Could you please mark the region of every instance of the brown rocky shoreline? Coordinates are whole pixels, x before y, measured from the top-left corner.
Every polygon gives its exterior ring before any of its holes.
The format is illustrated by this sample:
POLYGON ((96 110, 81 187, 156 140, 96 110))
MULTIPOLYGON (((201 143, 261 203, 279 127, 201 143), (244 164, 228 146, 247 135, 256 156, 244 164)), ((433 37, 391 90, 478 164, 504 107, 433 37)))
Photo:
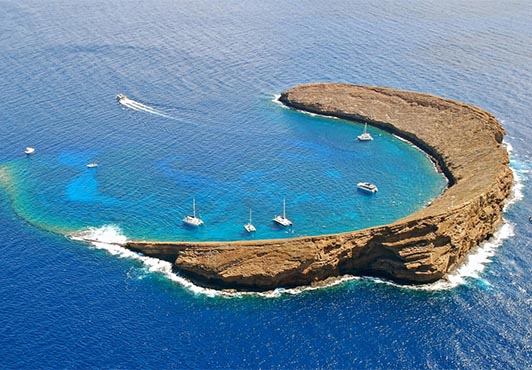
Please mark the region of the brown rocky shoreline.
POLYGON ((297 86, 283 93, 280 99, 287 106, 305 111, 352 120, 366 122, 412 142, 433 157, 449 181, 449 188, 427 207, 391 224, 347 233, 290 239, 225 242, 165 242, 131 241, 124 246, 129 249, 172 262, 178 272, 202 286, 258 291, 270 290, 279 287, 292 287, 319 283, 329 278, 346 274, 360 274, 381 276, 405 283, 427 283, 436 281, 457 266, 464 258, 469 250, 491 236, 500 220, 504 201, 510 192, 513 180, 507 150, 501 145, 505 132, 493 115, 471 105, 426 94, 385 88, 334 83, 318 83, 297 86))

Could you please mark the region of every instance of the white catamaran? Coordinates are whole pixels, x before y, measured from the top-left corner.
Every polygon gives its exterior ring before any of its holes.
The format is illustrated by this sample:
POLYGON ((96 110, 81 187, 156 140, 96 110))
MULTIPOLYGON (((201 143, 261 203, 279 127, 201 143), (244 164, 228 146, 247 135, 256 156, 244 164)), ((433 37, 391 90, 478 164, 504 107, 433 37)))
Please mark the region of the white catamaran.
POLYGON ((255 226, 252 223, 252 211, 250 207, 249 216, 249 221, 248 223, 244 225, 244 229, 249 233, 255 232, 256 230, 255 226))
POLYGON ((273 218, 273 222, 285 227, 290 226, 292 225, 292 221, 286 218, 286 213, 285 198, 283 198, 283 215, 278 215, 273 218))
POLYGON ((364 132, 356 137, 359 139, 357 140, 362 141, 369 141, 373 140, 372 136, 367 132, 367 123, 365 123, 364 128, 364 132))
POLYGON ((367 182, 359 182, 357 185, 357 187, 361 190, 372 193, 376 193, 378 190, 377 186, 371 183, 367 182))
POLYGON ((188 215, 183 219, 183 223, 184 223, 190 226, 197 227, 201 226, 204 223, 200 218, 196 217, 195 201, 195 197, 193 197, 193 215, 188 215))

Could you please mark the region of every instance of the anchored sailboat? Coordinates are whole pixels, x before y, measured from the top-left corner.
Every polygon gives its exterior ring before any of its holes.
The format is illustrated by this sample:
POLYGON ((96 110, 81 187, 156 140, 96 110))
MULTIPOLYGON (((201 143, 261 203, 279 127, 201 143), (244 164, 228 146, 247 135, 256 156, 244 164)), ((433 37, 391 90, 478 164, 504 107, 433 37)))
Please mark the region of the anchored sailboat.
POLYGON ((195 201, 195 197, 193 197, 193 215, 188 215, 183 219, 183 223, 184 223, 190 226, 197 227, 201 226, 204 223, 200 218, 196 217, 195 201))
POLYGON ((361 141, 369 141, 373 140, 372 136, 367 132, 367 123, 365 123, 364 128, 364 132, 360 135, 357 136, 358 140, 361 141))
POLYGON ((285 227, 290 226, 292 225, 292 221, 286 218, 286 213, 285 198, 283 198, 283 215, 278 215, 273 218, 273 222, 275 222, 280 225, 285 227))
POLYGON ((249 233, 257 231, 256 230, 256 229, 252 223, 252 211, 250 207, 249 216, 249 221, 248 223, 244 225, 244 229, 249 233))
POLYGON ((376 193, 378 190, 377 186, 371 183, 367 182, 359 182, 357 185, 358 189, 368 192, 372 193, 376 193))

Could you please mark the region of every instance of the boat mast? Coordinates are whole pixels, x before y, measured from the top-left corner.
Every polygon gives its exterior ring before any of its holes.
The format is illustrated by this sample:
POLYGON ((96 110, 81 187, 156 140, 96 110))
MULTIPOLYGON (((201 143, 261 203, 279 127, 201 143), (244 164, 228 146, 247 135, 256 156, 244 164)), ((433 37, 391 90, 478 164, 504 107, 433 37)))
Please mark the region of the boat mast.
POLYGON ((249 215, 250 213, 249 218, 249 224, 253 223, 252 222, 252 211, 250 207, 250 210, 249 215))
POLYGON ((193 217, 196 218, 195 203, 195 197, 193 197, 193 217))
POLYGON ((287 219, 286 218, 286 214, 285 205, 285 198, 283 198, 283 218, 287 219))

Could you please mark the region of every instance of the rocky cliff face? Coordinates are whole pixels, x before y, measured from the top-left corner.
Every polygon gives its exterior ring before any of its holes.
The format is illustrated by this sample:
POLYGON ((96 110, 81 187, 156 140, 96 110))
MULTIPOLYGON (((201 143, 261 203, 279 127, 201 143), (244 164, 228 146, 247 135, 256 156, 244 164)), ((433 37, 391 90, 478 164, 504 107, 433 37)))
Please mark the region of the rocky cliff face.
POLYGON ((129 242, 125 247, 153 256, 174 262, 177 270, 201 285, 219 288, 232 288, 244 290, 265 290, 311 284, 344 274, 367 274, 383 276, 402 282, 415 283, 426 283, 438 280, 462 261, 470 249, 493 234, 496 224, 500 221, 503 204, 511 189, 512 179, 507 151, 501 146, 504 130, 491 114, 467 104, 424 94, 385 88, 328 83, 303 85, 290 89, 282 94, 281 101, 290 107, 351 120, 365 121, 413 142, 432 156, 449 179, 449 188, 429 206, 392 224, 348 233, 282 240, 206 243, 171 243, 129 242))

